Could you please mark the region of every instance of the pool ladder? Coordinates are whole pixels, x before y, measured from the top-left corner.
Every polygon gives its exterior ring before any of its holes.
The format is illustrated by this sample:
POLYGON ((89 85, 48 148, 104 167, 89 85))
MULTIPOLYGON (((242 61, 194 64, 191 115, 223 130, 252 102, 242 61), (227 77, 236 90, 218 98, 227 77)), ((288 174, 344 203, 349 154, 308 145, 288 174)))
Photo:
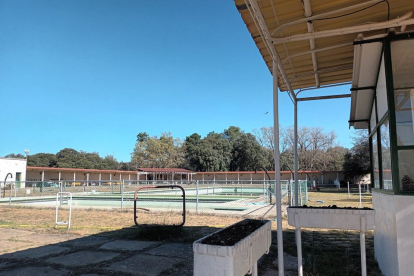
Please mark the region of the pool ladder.
POLYGON ((67 228, 69 231, 71 222, 72 200, 72 193, 68 192, 58 192, 56 198, 56 211, 55 228, 62 225, 67 225, 67 228), (62 207, 63 204, 67 204, 69 207, 69 216, 67 221, 58 221, 58 217, 59 207, 62 207), (66 195, 66 199, 64 199, 64 195, 66 195), (60 195, 60 199, 59 197, 60 195))

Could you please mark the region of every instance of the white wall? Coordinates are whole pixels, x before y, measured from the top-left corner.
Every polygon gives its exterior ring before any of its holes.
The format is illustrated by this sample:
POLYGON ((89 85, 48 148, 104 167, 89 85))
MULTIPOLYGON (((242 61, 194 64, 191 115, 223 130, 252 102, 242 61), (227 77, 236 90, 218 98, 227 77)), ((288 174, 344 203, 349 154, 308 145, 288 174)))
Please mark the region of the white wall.
POLYGON ((373 207, 375 210, 375 229, 374 236, 375 256, 384 275, 402 276, 409 275, 413 275, 414 267, 414 215, 414 196, 399 196, 383 194, 373 191, 373 207))
POLYGON ((8 158, 0 158, 0 187, 3 187, 5 178, 8 173, 12 174, 13 178, 11 180, 10 175, 7 179, 7 182, 16 180, 16 173, 19 172, 21 173, 21 178, 19 179, 23 182, 21 182, 20 187, 24 188, 24 182, 26 179, 26 159, 8 158))

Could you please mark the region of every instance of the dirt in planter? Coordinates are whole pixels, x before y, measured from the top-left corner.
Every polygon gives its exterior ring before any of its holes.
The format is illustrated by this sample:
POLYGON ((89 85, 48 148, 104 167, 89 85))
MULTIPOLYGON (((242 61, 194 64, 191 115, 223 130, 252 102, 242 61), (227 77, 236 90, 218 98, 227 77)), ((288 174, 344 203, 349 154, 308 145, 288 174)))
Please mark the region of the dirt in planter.
POLYGON ((265 220, 259 220, 247 219, 242 221, 220 231, 211 235, 211 236, 207 237, 200 242, 203 244, 215 245, 226 246, 232 246, 254 232, 269 221, 265 220))

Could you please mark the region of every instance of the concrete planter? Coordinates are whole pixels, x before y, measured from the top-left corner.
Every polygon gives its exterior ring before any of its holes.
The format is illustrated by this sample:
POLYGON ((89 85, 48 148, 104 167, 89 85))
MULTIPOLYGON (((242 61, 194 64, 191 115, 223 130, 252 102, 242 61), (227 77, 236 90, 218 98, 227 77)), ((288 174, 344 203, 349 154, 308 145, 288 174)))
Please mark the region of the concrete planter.
POLYGON ((360 230, 369 230, 374 229, 374 222, 375 210, 369 209, 352 209, 330 208, 313 208, 309 207, 305 208, 301 207, 290 207, 287 209, 288 217, 288 221, 289 225, 300 228, 302 227, 317 228, 339 229, 360 230), (363 216, 365 221, 365 226, 361 223, 363 216))
POLYGON ((271 244, 271 222, 267 221, 259 228, 252 233, 236 243, 232 246, 224 246, 207 244, 203 244, 204 241, 211 236, 222 232, 231 227, 244 226, 242 224, 252 220, 245 220, 223 229, 194 242, 193 246, 194 258, 194 275, 197 276, 243 276, 248 273, 249 274, 257 275, 257 260, 264 254, 269 252, 269 248, 271 244))

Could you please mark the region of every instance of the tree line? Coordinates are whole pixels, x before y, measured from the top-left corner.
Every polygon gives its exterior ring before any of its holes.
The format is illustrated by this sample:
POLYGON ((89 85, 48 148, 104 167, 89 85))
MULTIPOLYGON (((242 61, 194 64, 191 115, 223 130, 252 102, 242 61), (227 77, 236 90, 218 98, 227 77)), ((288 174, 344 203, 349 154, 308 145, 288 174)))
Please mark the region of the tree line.
MULTIPOLYGON (((118 162, 112 155, 108 155, 103 158, 96 152, 89 153, 68 148, 62 149, 57 154, 45 153, 40 153, 28 156, 28 166, 35 166, 65 168, 103 169, 122 170, 137 170, 137 168, 186 168, 197 172, 214 171, 239 171, 274 170, 274 150, 273 127, 263 127, 250 133, 242 131, 239 127, 231 126, 219 133, 210 132, 204 138, 196 132, 186 137, 184 141, 173 137, 169 131, 159 136, 151 136, 145 132, 138 133, 130 162, 118 162)), ((350 150, 339 145, 334 131, 327 132, 319 127, 299 127, 298 132, 298 160, 299 170, 313 171, 318 170, 327 171, 344 170, 348 179, 357 178, 369 173, 369 146, 366 134, 362 132, 354 139, 354 145, 350 150)), ((279 141, 281 170, 294 171, 294 140, 293 127, 281 127, 279 141)), ((24 158, 22 154, 10 154, 4 157, 11 157, 24 158)))

